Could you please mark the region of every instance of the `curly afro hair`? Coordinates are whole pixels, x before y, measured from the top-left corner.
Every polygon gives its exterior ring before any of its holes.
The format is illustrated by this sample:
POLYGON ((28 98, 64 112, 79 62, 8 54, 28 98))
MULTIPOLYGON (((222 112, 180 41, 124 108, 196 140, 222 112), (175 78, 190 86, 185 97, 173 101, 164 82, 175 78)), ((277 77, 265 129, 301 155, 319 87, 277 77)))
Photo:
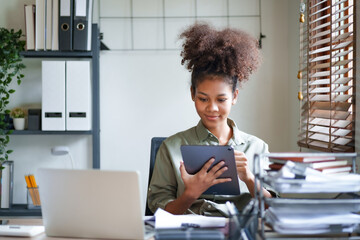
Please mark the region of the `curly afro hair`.
POLYGON ((214 76, 222 76, 229 81, 235 91, 238 81, 240 84, 246 81, 249 77, 258 67, 261 61, 261 57, 258 45, 258 41, 245 32, 239 30, 227 28, 219 31, 205 23, 196 23, 188 28, 180 35, 180 39, 184 39, 183 48, 181 55, 182 59, 181 63, 192 73, 191 81, 193 90, 195 90, 197 86, 205 77, 214 76))

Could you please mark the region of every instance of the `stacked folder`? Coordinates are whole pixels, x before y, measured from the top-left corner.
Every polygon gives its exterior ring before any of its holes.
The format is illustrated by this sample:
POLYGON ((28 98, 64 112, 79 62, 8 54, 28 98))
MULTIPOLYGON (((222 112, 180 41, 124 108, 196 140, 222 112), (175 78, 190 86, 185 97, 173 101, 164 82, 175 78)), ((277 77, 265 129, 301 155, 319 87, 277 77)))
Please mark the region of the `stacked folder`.
POLYGON ((36 0, 36 5, 25 5, 25 16, 26 44, 27 50, 77 51, 91 51, 92 17, 93 0, 36 0))
MULTIPOLYGON (((273 199, 265 199, 265 203, 269 206, 265 213, 265 220, 277 233, 284 234, 317 234, 350 233, 354 232, 358 227, 360 223, 360 215, 356 213, 360 212, 360 199, 342 199, 338 198, 330 199, 297 199, 275 198, 273 199)), ((271 172, 264 177, 264 181, 270 185, 276 190, 281 193, 334 193, 357 192, 360 190, 360 175, 356 174, 338 175, 327 175, 315 170, 289 161, 277 173, 271 172)))
POLYGON ((289 161, 297 162, 296 163, 305 167, 309 167, 317 170, 322 172, 326 174, 342 174, 351 172, 352 168, 347 159, 338 159, 333 156, 319 156, 297 157, 283 157, 277 156, 279 157, 270 157, 269 160, 272 163, 268 166, 272 170, 280 170, 288 160, 289 161))

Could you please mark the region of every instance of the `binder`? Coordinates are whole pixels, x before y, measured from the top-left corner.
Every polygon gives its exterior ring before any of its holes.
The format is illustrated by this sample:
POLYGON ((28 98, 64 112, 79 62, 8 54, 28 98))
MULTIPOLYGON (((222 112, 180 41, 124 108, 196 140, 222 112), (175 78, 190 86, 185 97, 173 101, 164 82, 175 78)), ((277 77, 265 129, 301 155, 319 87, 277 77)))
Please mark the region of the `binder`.
POLYGON ((59 0, 53 0, 52 3, 52 42, 51 49, 54 51, 58 51, 59 49, 59 0))
POLYGON ((45 4, 46 8, 45 13, 45 49, 47 50, 51 50, 52 40, 52 4, 52 0, 44 0, 46 1, 45 4))
POLYGON ((74 17, 73 22, 74 26, 73 31, 73 50, 84 51, 91 51, 91 41, 92 19, 92 0, 74 0, 74 17))
POLYGON ((11 207, 13 203, 13 188, 14 162, 12 161, 5 161, 1 164, 5 167, 2 171, 2 176, 0 184, 1 197, 0 208, 5 209, 11 208, 11 207))
POLYGON ((36 11, 35 30, 35 50, 44 50, 45 44, 45 0, 36 0, 36 11))
POLYGON ((35 5, 26 5, 24 6, 25 16, 25 23, 26 41, 26 50, 34 50, 35 48, 35 5))
POLYGON ((59 50, 62 51, 71 51, 72 49, 72 42, 73 16, 73 0, 60 0, 59 5, 60 10, 59 13, 59 50))
POLYGON ((67 61, 66 64, 66 130, 71 131, 86 131, 91 130, 91 88, 90 65, 90 61, 67 61))
POLYGON ((65 131, 65 61, 42 61, 42 131, 65 131))

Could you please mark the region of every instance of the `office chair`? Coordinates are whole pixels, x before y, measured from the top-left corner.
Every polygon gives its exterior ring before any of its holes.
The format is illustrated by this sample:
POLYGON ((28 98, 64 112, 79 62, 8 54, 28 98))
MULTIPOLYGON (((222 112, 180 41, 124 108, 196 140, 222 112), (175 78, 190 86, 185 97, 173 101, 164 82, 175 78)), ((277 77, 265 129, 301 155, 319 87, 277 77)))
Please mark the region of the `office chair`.
MULTIPOLYGON (((159 148, 161 144, 166 138, 164 137, 153 137, 151 140, 151 144, 150 161, 149 174, 148 183, 148 187, 149 185, 151 180, 154 167, 157 153, 159 148)), ((146 206, 145 215, 147 216, 149 216, 154 215, 148 207, 148 203, 146 199, 146 206)))

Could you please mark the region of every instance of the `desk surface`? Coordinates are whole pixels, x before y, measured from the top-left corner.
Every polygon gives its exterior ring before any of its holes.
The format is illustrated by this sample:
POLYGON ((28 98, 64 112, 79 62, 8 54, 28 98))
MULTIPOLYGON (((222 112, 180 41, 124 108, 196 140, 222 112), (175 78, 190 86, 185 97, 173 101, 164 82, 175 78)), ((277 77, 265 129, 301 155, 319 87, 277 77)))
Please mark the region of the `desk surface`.
MULTIPOLYGON (((47 237, 45 233, 41 233, 43 234, 40 234, 31 238, 17 237, 10 237, 0 236, 1 240, 11 240, 20 239, 24 240, 28 239, 35 240, 48 240, 52 239, 53 240, 57 239, 62 240, 79 240, 79 238, 61 238, 47 237)), ((15 225, 42 225, 42 219, 10 219, 8 224, 15 225)))

